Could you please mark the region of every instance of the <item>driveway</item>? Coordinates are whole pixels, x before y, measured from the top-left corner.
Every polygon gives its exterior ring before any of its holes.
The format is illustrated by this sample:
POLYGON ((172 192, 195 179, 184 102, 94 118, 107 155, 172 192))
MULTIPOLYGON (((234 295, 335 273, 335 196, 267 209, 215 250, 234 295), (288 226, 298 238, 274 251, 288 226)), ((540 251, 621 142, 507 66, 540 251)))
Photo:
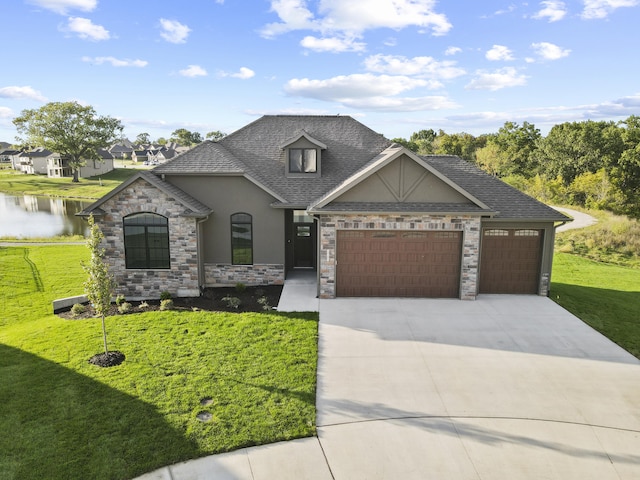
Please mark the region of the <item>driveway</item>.
POLYGON ((335 479, 581 479, 640 479, 640 362, 544 296, 481 296, 476 301, 408 299, 373 299, 321 301, 319 384, 318 389, 318 428, 320 441, 335 479))
POLYGON ((320 301, 320 333, 317 404, 318 437, 240 450, 180 464, 146 475, 144 479, 316 479, 320 480, 397 479, 477 480, 482 479, 635 480, 640 478, 640 362, 547 298, 535 296, 480 295, 476 301, 413 299, 340 299, 320 301))

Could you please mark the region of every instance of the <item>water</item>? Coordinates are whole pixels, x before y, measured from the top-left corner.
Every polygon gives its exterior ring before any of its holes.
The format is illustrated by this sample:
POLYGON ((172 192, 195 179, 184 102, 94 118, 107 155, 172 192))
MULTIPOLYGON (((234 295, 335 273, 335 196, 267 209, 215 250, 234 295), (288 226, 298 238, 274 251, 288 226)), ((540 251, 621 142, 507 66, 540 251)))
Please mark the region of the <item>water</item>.
POLYGON ((0 237, 35 238, 44 238, 63 235, 88 235, 89 231, 87 221, 75 215, 93 202, 27 195, 13 196, 0 193, 0 237))

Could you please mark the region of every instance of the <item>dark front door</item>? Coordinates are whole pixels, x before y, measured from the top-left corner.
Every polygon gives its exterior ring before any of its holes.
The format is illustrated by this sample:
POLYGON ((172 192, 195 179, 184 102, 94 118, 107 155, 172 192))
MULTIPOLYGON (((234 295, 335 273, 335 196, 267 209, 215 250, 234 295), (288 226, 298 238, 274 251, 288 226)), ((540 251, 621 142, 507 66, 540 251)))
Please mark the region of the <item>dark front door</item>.
POLYGON ((294 268, 314 267, 314 223, 294 223, 294 268))

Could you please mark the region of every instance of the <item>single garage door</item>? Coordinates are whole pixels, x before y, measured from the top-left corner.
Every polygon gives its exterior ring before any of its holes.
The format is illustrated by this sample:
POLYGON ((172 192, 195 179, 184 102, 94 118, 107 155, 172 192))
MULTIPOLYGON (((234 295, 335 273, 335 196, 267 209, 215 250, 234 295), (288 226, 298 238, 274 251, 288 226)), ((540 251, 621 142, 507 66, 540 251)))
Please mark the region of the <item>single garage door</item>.
POLYGON ((461 232, 400 231, 352 231, 338 230, 337 238, 336 296, 385 297, 420 297, 455 298, 459 296, 462 237, 461 232))
POLYGON ((519 294, 538 294, 540 265, 541 267, 543 231, 528 229, 483 229, 480 272, 480 293, 519 294))

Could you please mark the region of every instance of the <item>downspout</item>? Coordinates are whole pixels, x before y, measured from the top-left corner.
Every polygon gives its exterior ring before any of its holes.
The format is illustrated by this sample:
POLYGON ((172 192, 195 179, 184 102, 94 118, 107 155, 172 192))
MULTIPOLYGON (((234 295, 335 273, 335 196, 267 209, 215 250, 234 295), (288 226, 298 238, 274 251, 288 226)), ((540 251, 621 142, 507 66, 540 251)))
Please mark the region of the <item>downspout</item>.
POLYGON ((197 251, 197 257, 198 279, 200 293, 202 294, 204 290, 205 286, 205 278, 204 265, 202 251, 202 229, 201 225, 210 218, 208 214, 205 218, 196 219, 197 251))

